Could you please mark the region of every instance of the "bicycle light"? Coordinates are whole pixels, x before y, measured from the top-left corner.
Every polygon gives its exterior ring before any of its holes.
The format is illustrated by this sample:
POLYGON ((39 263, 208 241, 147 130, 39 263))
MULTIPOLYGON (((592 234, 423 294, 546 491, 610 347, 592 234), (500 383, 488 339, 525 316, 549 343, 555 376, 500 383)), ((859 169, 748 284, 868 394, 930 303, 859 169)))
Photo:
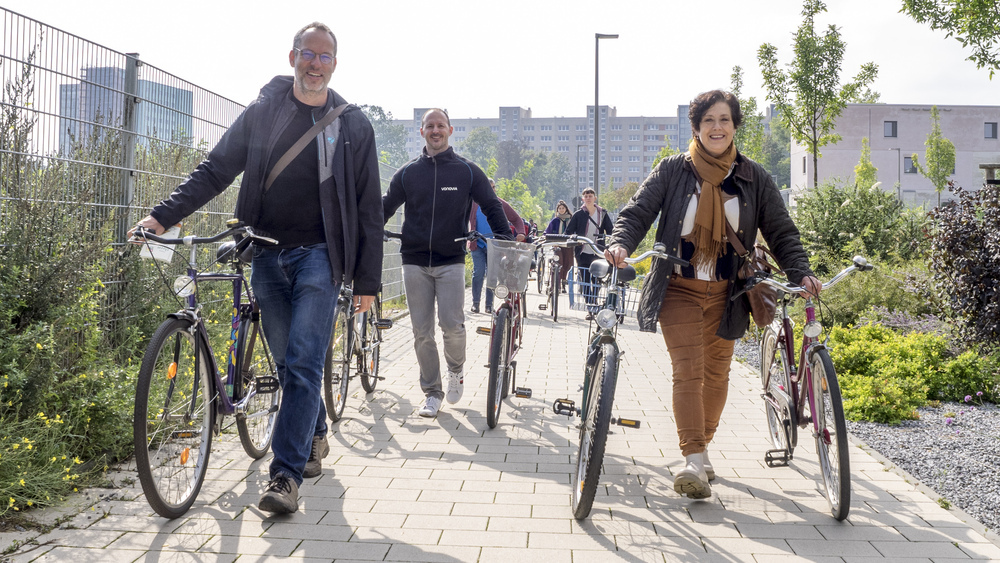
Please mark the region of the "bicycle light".
POLYGON ((595 318, 598 325, 599 326, 604 329, 611 329, 618 323, 618 317, 614 310, 610 309, 602 309, 596 314, 595 318))
POLYGON ((173 290, 176 295, 183 298, 191 295, 194 291, 194 282, 192 278, 186 275, 174 279, 173 290))
POLYGON ((510 293, 510 291, 508 287, 504 285, 498 285, 494 290, 495 296, 500 299, 506 299, 510 293))

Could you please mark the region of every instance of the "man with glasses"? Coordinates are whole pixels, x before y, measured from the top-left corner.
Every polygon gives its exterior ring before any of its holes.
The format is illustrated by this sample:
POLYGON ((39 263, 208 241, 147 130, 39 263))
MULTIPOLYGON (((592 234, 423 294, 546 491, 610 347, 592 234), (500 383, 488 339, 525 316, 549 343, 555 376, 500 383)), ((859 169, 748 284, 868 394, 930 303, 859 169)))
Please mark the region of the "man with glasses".
POLYGON ((277 76, 262 88, 259 97, 246 108, 191 176, 137 225, 161 233, 206 203, 244 173, 234 215, 260 233, 280 241, 278 245, 254 248, 251 282, 261 308, 264 331, 276 364, 283 392, 272 443, 273 458, 269 470, 270 481, 258 504, 261 511, 289 514, 298 510, 298 488, 304 479, 321 475, 321 460, 329 453, 325 408, 321 398, 324 363, 341 285, 353 283, 355 313, 368 310, 381 281, 383 227, 378 164, 373 128, 362 111, 327 86, 336 67, 337 39, 328 27, 316 21, 296 32, 288 57, 295 76, 277 76))
POLYGON ((484 172, 474 163, 456 154, 448 142, 453 131, 447 112, 434 107, 422 115, 420 133, 426 142, 422 155, 404 165, 395 173, 383 198, 384 220, 388 221, 399 207, 405 204, 401 248, 404 288, 410 316, 419 371, 421 389, 426 397, 418 415, 435 418, 445 397, 451 405, 460 401, 464 389, 463 370, 466 353, 466 336, 464 322, 465 271, 465 251, 462 239, 467 233, 473 201, 480 206, 497 238, 511 239, 510 228, 502 206, 484 172), (434 334, 435 302, 442 334, 444 353, 448 371, 448 391, 443 390, 439 357, 434 334))

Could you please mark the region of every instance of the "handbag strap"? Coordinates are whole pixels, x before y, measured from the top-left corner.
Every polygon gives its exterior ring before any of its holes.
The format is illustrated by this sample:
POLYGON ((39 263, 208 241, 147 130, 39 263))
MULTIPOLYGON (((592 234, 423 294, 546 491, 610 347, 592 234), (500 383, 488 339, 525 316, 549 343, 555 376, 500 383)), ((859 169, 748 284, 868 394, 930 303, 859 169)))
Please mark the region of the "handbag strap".
POLYGON ((317 122, 308 130, 285 152, 272 169, 265 183, 264 189, 265 193, 267 192, 277 177, 301 152, 319 133, 322 130, 336 119, 346 109, 349 104, 346 103, 336 107, 326 114, 321 120, 317 122))
POLYGON ((727 234, 727 240, 733 247, 738 256, 745 259, 749 259, 749 253, 737 236, 728 220, 724 219, 724 222, 726 226, 727 234))

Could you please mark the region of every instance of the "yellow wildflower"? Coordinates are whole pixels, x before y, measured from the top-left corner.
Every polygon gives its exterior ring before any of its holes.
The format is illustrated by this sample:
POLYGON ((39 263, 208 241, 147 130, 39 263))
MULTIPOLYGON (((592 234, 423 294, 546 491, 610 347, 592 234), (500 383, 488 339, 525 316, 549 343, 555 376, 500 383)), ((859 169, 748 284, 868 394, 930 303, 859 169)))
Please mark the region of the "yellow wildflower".
POLYGON ((25 481, 22 477, 19 482, 22 487, 25 486, 25 481))
POLYGON ((40 343, 36 343, 36 348, 40 350, 44 348, 43 347, 40 343))

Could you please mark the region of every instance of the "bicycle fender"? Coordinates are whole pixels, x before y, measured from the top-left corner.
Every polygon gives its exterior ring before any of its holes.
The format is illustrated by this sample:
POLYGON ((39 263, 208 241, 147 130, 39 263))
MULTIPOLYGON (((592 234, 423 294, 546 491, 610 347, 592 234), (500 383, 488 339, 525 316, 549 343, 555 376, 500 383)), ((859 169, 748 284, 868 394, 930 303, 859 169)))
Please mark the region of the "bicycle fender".
POLYGON ((168 314, 167 317, 179 320, 184 320, 188 321, 192 324, 197 324, 197 318, 193 312, 185 309, 177 312, 168 314))
POLYGON ((610 344, 615 348, 615 352, 619 353, 620 351, 613 336, 609 334, 599 334, 591 343, 586 363, 587 366, 592 367, 595 365, 600 352, 600 348, 605 344, 610 344))
POLYGON ((828 350, 826 344, 817 342, 810 346, 808 350, 806 355, 809 361, 812 362, 817 351, 822 350, 828 350))

